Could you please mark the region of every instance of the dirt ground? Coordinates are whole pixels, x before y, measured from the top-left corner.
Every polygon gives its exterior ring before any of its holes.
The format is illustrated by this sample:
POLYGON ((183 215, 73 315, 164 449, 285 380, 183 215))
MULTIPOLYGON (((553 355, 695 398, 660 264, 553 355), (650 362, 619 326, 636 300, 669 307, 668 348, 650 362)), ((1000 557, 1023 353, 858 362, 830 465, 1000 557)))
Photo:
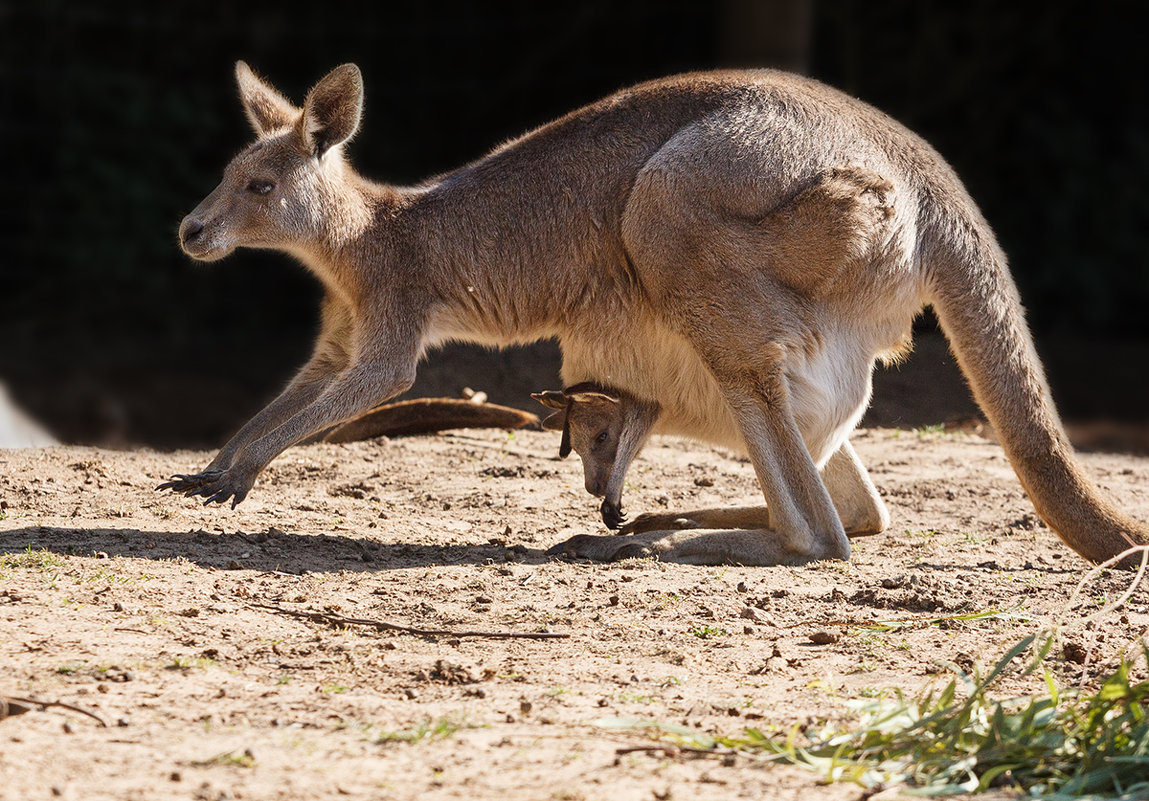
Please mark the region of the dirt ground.
MULTIPOLYGON (((573 563, 544 556, 546 548, 574 534, 599 532, 597 501, 584 492, 578 459, 558 460, 555 433, 480 431, 293 449, 274 462, 238 511, 212 508, 152 490, 170 474, 203 467, 210 453, 58 449, 0 452, 0 695, 57 700, 93 711, 109 726, 66 708, 38 710, 0 720, 0 797, 7 799, 495 799, 858 799, 855 785, 820 786, 810 773, 746 758, 695 758, 632 748, 654 744, 649 732, 619 727, 619 718, 682 725, 705 732, 786 731, 796 723, 849 718, 848 702, 884 688, 916 689, 949 679, 938 662, 992 662, 1013 643, 1061 613, 1088 567, 1038 521, 997 444, 972 433, 870 429, 857 432, 854 442, 889 504, 894 524, 885 535, 856 540, 853 561, 792 568, 693 567, 653 562, 573 563), (342 615, 437 630, 566 634, 566 638, 514 639, 409 633, 286 615, 281 610, 342 615), (877 632, 837 622, 951 616, 997 609, 1017 615, 877 632)), ((760 497, 749 463, 697 444, 657 439, 635 463, 624 500, 628 513, 754 502, 760 497)), ((1124 607, 1066 635, 1068 659, 1050 662, 1066 683, 1097 675, 1149 627, 1149 591, 1139 588, 1124 607)), ((1090 472, 1133 516, 1149 521, 1149 458, 1091 453, 1082 457, 1090 472)), ((1067 619, 1078 620, 1121 593, 1131 576, 1109 573, 1092 582, 1067 619)), ((1038 684, 1015 678, 1002 691, 1040 691, 1038 684)))

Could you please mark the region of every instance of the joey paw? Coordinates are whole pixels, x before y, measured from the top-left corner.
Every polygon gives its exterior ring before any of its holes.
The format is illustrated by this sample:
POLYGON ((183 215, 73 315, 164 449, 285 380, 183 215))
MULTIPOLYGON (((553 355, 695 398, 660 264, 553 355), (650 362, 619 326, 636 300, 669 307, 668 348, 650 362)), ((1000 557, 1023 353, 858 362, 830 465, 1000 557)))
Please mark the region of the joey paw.
POLYGON ((616 530, 626 522, 626 516, 621 507, 612 503, 608 500, 604 499, 600 508, 601 515, 604 525, 609 529, 616 530))

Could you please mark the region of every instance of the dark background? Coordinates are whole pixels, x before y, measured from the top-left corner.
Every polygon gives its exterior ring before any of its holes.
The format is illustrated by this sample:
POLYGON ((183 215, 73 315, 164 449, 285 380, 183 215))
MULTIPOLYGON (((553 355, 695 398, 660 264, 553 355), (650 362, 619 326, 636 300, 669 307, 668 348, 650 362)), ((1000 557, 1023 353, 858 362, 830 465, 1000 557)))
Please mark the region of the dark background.
MULTIPOLYGON (((181 255, 174 239, 178 220, 215 186, 224 163, 251 138, 232 83, 232 62, 243 57, 296 102, 327 69, 349 60, 362 66, 367 86, 366 117, 348 153, 359 170, 374 178, 408 183, 464 163, 503 140, 627 84, 679 71, 724 66, 783 66, 805 72, 877 105, 926 137, 954 165, 996 230, 1009 256, 1060 403, 1069 418, 1149 419, 1145 372, 1149 346, 1149 271, 1143 251, 1149 181, 1146 46, 1132 19, 1141 4, 774 0, 713 2, 593 0, 575 3, 253 3, 210 0, 141 3, 0 2, 0 377, 23 406, 65 441, 166 446, 215 445, 274 392, 306 356, 315 329, 317 286, 287 256, 246 250, 217 265, 196 265, 181 255)), ((490 356, 458 349, 423 366, 418 392, 454 394, 467 382, 517 404, 553 374, 554 347, 490 356)), ((912 363, 932 386, 932 365, 945 366, 945 349, 928 347, 912 363)), ((877 411, 877 422, 918 422, 950 413, 930 406, 917 418, 877 411)), ((918 389, 902 387, 911 406, 918 389)))

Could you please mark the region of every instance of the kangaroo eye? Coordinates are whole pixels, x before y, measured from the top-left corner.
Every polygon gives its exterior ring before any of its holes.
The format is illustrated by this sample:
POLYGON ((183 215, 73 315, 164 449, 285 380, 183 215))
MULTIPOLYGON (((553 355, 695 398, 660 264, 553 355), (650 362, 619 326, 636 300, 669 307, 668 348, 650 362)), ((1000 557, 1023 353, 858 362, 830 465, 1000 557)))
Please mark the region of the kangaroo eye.
POLYGON ((609 436, 609 431, 603 431, 598 434, 596 438, 596 442, 600 444, 606 442, 609 436))
POLYGON ((259 195, 265 195, 269 193, 273 190, 275 185, 272 182, 260 180, 253 180, 246 187, 247 191, 259 195))

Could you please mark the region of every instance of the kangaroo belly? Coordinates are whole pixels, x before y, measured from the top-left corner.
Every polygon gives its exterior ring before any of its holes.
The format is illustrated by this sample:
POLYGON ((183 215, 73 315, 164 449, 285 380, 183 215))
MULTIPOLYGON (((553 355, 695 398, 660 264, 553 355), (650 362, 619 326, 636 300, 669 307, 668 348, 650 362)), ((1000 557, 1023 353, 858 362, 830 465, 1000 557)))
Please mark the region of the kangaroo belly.
MULTIPOLYGON (((684 338, 656 325, 637 326, 608 339, 564 340, 563 380, 567 385, 584 381, 598 381, 659 402, 662 411, 654 433, 681 436, 714 444, 745 454, 745 443, 717 381, 684 338)), ((859 422, 869 401, 874 354, 858 342, 858 337, 847 334, 823 338, 821 347, 809 354, 794 357, 786 366, 791 405, 796 423, 814 462, 821 467, 859 422)))
POLYGON ((686 340, 676 333, 654 323, 632 321, 626 326, 613 326, 607 337, 601 331, 587 332, 589 336, 563 338, 563 382, 568 385, 584 381, 595 381, 623 389, 639 397, 659 401, 661 412, 653 431, 660 434, 677 435, 703 441, 744 453, 745 445, 716 380, 686 340))
POLYGON ((790 401, 796 423, 814 462, 820 468, 841 445, 860 421, 870 398, 873 357, 841 337, 828 342, 816 353, 787 365, 786 371, 790 393, 790 401))

